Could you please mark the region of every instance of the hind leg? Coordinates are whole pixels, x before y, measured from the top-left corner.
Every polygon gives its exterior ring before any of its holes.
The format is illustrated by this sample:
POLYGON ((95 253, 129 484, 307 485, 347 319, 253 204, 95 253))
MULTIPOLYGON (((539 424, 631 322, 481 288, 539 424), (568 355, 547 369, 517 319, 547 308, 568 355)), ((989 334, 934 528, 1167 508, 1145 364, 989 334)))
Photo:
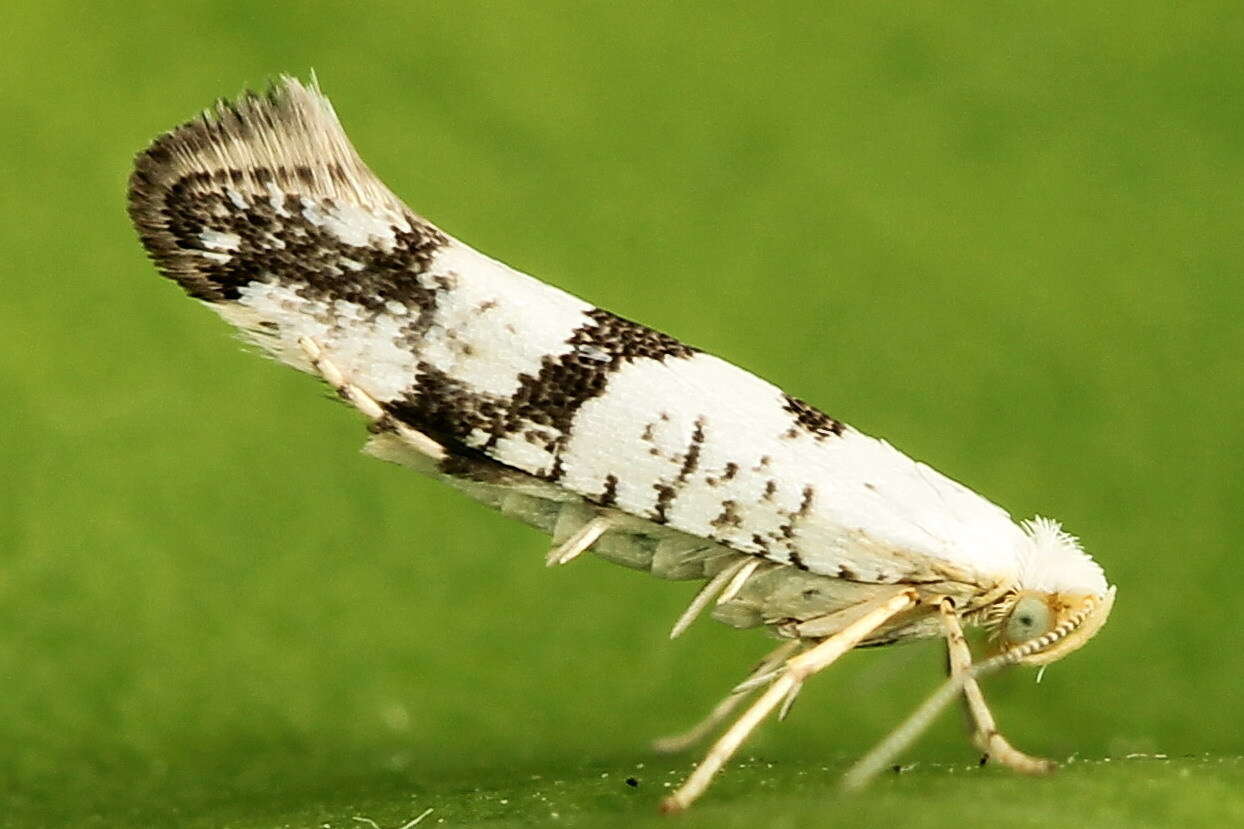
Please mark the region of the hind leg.
POLYGON ((798 691, 805 679, 826 668, 891 618, 917 604, 915 591, 905 588, 879 604, 846 627, 808 650, 787 660, 783 671, 766 690, 711 747, 704 759, 681 787, 663 801, 662 810, 668 813, 685 810, 706 790, 713 777, 767 715, 798 691))
POLYGON ((298 342, 310 364, 325 382, 332 386, 339 396, 348 402, 370 419, 375 427, 393 431, 405 442, 422 454, 434 460, 442 460, 446 454, 444 448, 434 440, 420 432, 390 417, 376 400, 358 386, 349 382, 335 363, 327 357, 318 343, 307 337, 301 337, 298 342))
POLYGON ((748 694, 775 677, 779 667, 803 643, 799 640, 787 640, 763 658, 743 682, 733 688, 727 696, 719 702, 707 716, 690 729, 680 734, 668 736, 654 741, 653 747, 657 752, 670 753, 682 751, 699 741, 721 722, 745 699, 748 694))

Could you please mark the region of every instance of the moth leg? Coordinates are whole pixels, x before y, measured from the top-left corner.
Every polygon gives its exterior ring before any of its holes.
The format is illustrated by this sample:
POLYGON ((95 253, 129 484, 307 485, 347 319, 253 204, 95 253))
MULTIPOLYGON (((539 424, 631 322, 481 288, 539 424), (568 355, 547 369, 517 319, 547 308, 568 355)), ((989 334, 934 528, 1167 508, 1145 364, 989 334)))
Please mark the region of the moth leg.
POLYGON ((419 452, 435 460, 442 460, 446 455, 445 449, 431 438, 390 417, 376 400, 359 387, 347 381, 343 373, 324 353, 318 343, 307 337, 301 337, 298 342, 311 365, 324 381, 334 388, 338 395, 348 402, 370 419, 375 425, 391 430, 419 452))
POLYGON ((950 600, 943 600, 939 605, 939 612, 945 629, 951 675, 962 681, 964 697, 973 728, 973 745, 984 754, 983 761, 992 760, 1021 773, 1030 774, 1047 773, 1055 768, 1056 764, 1049 760, 1030 756, 1014 748, 999 732, 994 719, 985 702, 978 683, 969 673, 972 665, 972 657, 958 617, 950 600))
POLYGON ((546 566, 552 567, 566 564, 572 561, 588 549, 606 533, 613 525, 613 521, 605 516, 598 516, 585 524, 563 542, 552 547, 546 557, 546 566))
POLYGON ((916 605, 918 600, 914 590, 905 588, 879 604, 840 631, 807 650, 787 660, 783 671, 766 690, 711 747, 704 759, 678 790, 663 801, 662 810, 668 813, 684 810, 704 792, 714 776, 764 718, 810 676, 826 668, 892 617, 916 605))
POLYGON ((749 559, 745 556, 739 556, 711 578, 697 593, 693 600, 676 621, 669 635, 670 639, 678 638, 692 623, 699 615, 737 575, 749 565, 749 559))
POLYGON ((715 604, 719 606, 731 601, 742 589, 747 581, 765 561, 757 557, 750 560, 733 575, 724 590, 717 596, 715 604))
POLYGON ((653 742, 653 749, 662 753, 673 753, 683 751, 698 742, 729 715, 750 693, 776 676, 778 666, 803 645, 802 640, 786 640, 762 659, 744 681, 732 689, 712 710, 707 716, 685 732, 658 739, 653 742))

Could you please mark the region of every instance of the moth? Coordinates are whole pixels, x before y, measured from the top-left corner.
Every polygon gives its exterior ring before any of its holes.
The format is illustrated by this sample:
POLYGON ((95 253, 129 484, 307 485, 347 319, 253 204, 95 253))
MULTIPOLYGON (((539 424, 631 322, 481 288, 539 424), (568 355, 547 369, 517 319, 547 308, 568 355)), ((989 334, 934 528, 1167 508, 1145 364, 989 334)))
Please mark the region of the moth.
POLYGON ((478 253, 411 211, 362 162, 318 86, 282 76, 264 93, 248 92, 163 135, 137 157, 129 188, 129 214, 157 269, 234 326, 265 353, 298 370, 318 376, 367 419, 371 434, 365 452, 436 477, 467 495, 553 536, 548 564, 563 565, 585 552, 665 579, 702 580, 703 587, 672 630, 675 637, 704 611, 733 628, 767 627, 781 643, 697 727, 660 745, 675 750, 702 738, 751 700, 664 807, 671 812, 690 806, 753 729, 776 708, 783 716, 807 679, 850 649, 940 636, 948 648, 951 675, 918 711, 848 773, 847 784, 860 785, 910 743, 944 705, 961 696, 968 705, 976 747, 992 760, 1027 774, 1048 771, 1054 764, 1017 751, 999 734, 976 680, 1010 664, 1045 665, 1084 645, 1106 621, 1116 595, 1098 564, 1056 522, 1042 518, 1017 523, 1002 509, 959 483, 726 361, 602 309, 478 253), (987 627, 994 654, 976 662, 962 633, 965 625, 987 627))

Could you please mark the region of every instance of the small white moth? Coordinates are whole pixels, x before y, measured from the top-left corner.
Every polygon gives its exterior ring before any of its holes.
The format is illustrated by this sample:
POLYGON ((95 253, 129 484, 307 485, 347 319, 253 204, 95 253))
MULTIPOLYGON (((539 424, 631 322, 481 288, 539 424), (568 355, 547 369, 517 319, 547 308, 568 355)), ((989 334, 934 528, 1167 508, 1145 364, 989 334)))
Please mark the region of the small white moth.
POLYGON ((1053 765, 1013 749, 998 732, 975 679, 1008 664, 1044 665, 1080 647, 1106 622, 1115 594, 1100 568, 1057 523, 1039 518, 1017 524, 1000 507, 879 440, 866 436, 751 374, 669 336, 604 311, 476 252, 415 215, 365 167, 318 88, 283 77, 264 95, 247 93, 164 135, 137 157, 128 206, 143 243, 162 272, 238 328, 264 351, 300 370, 318 375, 369 419, 373 434, 366 452, 434 475, 478 500, 553 535, 548 564, 565 564, 585 552, 668 579, 702 579, 707 583, 672 630, 676 636, 703 610, 734 627, 766 626, 784 641, 698 727, 659 745, 679 749, 704 735, 754 692, 756 700, 718 740, 691 776, 664 804, 667 811, 688 807, 756 725, 776 707, 784 714, 807 679, 853 647, 944 636, 950 653, 951 677, 912 718, 848 773, 847 783, 859 786, 907 745, 945 704, 962 693, 975 725, 975 745, 988 757, 1021 772, 1044 772, 1053 765), (997 655, 974 664, 961 629, 963 621, 991 629, 997 655))

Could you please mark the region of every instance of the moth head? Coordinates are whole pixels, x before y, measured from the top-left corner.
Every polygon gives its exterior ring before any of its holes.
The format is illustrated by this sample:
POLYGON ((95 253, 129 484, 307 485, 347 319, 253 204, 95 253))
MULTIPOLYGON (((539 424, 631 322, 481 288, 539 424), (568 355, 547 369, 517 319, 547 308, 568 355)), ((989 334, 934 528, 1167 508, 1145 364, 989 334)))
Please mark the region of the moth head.
POLYGON ((1021 551, 1018 584, 991 612, 989 622, 1001 653, 1010 655, 1009 661, 1032 665, 1044 665, 1060 659, 1085 644, 1106 622, 1114 602, 1115 588, 1108 585, 1101 567, 1083 550, 1076 538, 1064 532, 1056 522, 1040 517, 1021 525, 1027 537, 1025 548, 1021 551))
POLYGON ((1013 654, 1014 663, 1043 666, 1059 659, 1085 645, 1106 622, 1114 602, 1115 589, 1112 585, 1103 594, 1081 593, 1048 593, 1026 590, 1014 594, 997 608, 994 636, 1000 653, 1013 654))

